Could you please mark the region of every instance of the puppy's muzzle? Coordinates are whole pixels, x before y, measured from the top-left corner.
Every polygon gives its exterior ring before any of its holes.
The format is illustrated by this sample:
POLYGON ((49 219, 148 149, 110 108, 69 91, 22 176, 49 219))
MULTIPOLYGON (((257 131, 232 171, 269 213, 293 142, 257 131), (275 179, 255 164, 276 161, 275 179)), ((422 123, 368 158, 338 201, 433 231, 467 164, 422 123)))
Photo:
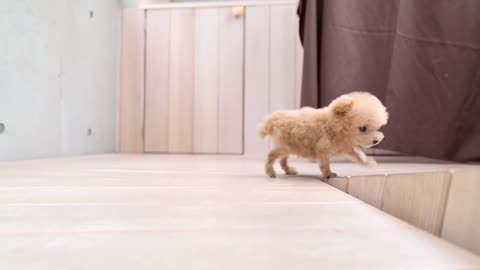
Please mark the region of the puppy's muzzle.
POLYGON ((372 144, 375 145, 379 144, 382 140, 383 140, 384 136, 381 132, 380 135, 381 136, 379 136, 372 141, 372 144))

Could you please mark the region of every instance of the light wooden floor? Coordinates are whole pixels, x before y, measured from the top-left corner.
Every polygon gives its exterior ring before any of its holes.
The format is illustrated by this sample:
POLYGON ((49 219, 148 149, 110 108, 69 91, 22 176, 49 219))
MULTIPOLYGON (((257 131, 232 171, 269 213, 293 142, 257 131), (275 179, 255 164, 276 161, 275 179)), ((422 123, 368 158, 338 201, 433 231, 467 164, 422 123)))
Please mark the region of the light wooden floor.
MULTIPOLYGON (((306 162, 293 162, 304 176, 282 177, 274 180, 264 177, 262 160, 251 160, 240 157, 200 156, 106 155, 40 161, 0 162, 0 269, 12 270, 23 269, 221 269, 473 269, 480 269, 480 258, 419 230, 355 199, 313 177, 318 174, 317 165, 306 162)), ((332 167, 341 175, 390 173, 394 171, 426 171, 453 166, 448 164, 417 163, 413 164, 389 162, 369 171, 350 163, 338 163, 332 167)))

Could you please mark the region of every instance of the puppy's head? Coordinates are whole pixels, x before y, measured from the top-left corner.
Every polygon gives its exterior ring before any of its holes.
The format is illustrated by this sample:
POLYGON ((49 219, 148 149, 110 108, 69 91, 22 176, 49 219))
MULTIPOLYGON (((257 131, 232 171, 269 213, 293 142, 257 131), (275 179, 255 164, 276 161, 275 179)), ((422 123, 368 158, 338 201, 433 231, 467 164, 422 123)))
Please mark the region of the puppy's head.
POLYGON ((349 94, 341 96, 334 100, 329 106, 339 124, 345 125, 356 144, 366 148, 371 147, 381 142, 384 137, 383 133, 378 130, 388 122, 388 114, 385 108, 378 98, 369 93, 363 92, 354 92, 349 94))

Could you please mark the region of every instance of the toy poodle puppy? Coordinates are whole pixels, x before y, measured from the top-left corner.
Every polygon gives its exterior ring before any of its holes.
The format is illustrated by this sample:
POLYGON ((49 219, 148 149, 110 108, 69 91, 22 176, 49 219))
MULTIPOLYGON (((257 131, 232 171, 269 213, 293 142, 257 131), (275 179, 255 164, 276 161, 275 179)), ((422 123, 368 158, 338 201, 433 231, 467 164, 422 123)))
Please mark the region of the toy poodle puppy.
POLYGON ((372 158, 366 156, 357 146, 368 148, 381 142, 384 136, 378 129, 387 124, 388 113, 378 98, 367 92, 352 92, 352 93, 340 96, 334 100, 326 107, 318 109, 308 108, 303 108, 299 110, 293 110, 277 111, 267 116, 258 126, 259 135, 263 138, 270 136, 274 146, 268 155, 265 166, 266 174, 273 178, 277 176, 272 164, 279 158, 282 169, 289 175, 297 175, 297 170, 287 164, 288 155, 297 155, 312 160, 318 160, 324 178, 337 177, 336 173, 332 172, 330 168, 330 157, 337 155, 343 155, 355 162, 368 166, 375 166, 377 162, 372 158))

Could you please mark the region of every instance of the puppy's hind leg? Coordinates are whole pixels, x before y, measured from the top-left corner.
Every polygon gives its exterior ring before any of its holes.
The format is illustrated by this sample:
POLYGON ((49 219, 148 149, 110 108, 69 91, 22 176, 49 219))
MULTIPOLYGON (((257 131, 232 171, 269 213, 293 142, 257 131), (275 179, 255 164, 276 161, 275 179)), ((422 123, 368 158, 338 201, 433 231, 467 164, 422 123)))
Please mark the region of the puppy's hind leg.
POLYGON ((288 166, 288 155, 282 157, 280 163, 282 168, 288 176, 289 175, 296 175, 298 173, 296 169, 294 167, 288 166))
POLYGON ((269 152, 265 166, 265 170, 266 174, 272 178, 274 178, 276 177, 276 173, 273 167, 273 163, 281 156, 285 153, 281 150, 282 149, 276 148, 269 152))

